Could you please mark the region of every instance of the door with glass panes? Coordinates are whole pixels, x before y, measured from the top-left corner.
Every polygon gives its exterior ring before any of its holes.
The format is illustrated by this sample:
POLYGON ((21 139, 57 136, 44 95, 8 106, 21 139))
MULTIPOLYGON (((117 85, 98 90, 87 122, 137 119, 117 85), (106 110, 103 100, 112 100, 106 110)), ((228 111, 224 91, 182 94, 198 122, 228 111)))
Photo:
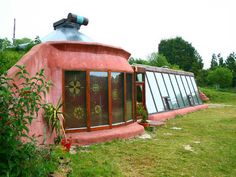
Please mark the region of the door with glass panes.
MULTIPOLYGON (((135 100, 136 104, 135 106, 139 105, 137 104, 142 104, 145 108, 145 84, 144 79, 145 81, 144 77, 145 77, 144 73, 139 73, 139 72, 135 74, 135 100)), ((138 115, 134 116, 137 117, 137 116, 138 115)))

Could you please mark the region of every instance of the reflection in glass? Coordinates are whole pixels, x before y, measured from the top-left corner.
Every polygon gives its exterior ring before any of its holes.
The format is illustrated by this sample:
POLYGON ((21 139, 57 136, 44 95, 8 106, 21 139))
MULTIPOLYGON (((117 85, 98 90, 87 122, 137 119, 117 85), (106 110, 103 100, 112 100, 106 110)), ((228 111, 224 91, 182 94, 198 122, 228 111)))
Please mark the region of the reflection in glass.
POLYGON ((91 126, 106 125, 108 124, 108 73, 106 72, 90 72, 90 101, 91 121, 91 126))
POLYGON ((86 72, 78 71, 65 71, 65 99, 64 103, 65 119, 65 129, 74 128, 86 127, 87 126, 86 119, 86 72))
POLYGON ((170 78, 175 92, 176 94, 176 95, 179 105, 181 108, 185 106, 184 101, 183 101, 181 93, 178 86, 174 75, 172 74, 170 74, 170 78))
POLYGON ((136 90, 137 102, 139 103, 143 103, 143 85, 136 85, 136 90))
POLYGON ((124 122, 124 74, 122 73, 116 72, 112 72, 111 75, 111 83, 112 107, 112 121, 113 125, 115 123, 124 122))
POLYGON ((132 100, 133 88, 133 84, 132 79, 133 75, 132 74, 128 74, 127 72, 126 77, 126 113, 127 119, 128 121, 133 119, 133 113, 132 115, 133 109, 132 104, 133 106, 132 100))
POLYGON ((143 73, 137 73, 136 76, 136 81, 141 82, 145 81, 144 80, 143 77, 143 73))
POLYGON ((189 76, 186 76, 187 81, 192 95, 194 100, 195 105, 199 104, 198 103, 198 100, 195 92, 192 84, 189 76))
POLYGON ((163 75, 165 83, 166 83, 166 86, 169 94, 170 100, 172 105, 169 105, 174 109, 178 108, 178 104, 176 99, 175 94, 170 81, 168 74, 166 74, 164 73, 163 75))
POLYGON ((185 91, 184 86, 181 79, 180 75, 176 75, 177 83, 179 86, 181 93, 182 94, 185 105, 189 106, 189 103, 186 92, 185 91))
POLYGON ((161 92, 162 97, 166 97, 169 96, 166 90, 166 88, 162 77, 161 73, 155 73, 155 74, 157 81, 158 84, 161 92))
POLYGON ((202 102, 199 96, 198 88, 197 87, 194 77, 190 77, 191 80, 196 94, 199 104, 202 104, 202 102))
POLYGON ((188 86, 185 76, 181 75, 181 78, 183 82, 184 87, 186 91, 187 95, 191 95, 191 93, 188 86))
POLYGON ((157 107, 157 111, 160 112, 164 111, 164 107, 161 96, 159 92, 159 91, 155 77, 153 72, 146 72, 150 86, 151 92, 152 90, 154 100, 157 107))
POLYGON ((157 112, 152 96, 149 85, 147 78, 146 76, 145 78, 145 82, 146 90, 145 88, 146 100, 146 104, 147 110, 149 114, 155 113, 157 112))

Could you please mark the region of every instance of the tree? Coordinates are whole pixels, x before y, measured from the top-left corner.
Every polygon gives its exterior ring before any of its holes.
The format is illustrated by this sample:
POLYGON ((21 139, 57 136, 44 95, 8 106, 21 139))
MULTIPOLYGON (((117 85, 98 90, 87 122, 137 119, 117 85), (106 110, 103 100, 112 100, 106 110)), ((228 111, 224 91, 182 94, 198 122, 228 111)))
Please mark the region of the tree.
POLYGON ((140 58, 136 58, 130 57, 128 61, 130 65, 135 64, 141 64, 148 65, 149 64, 147 60, 144 60, 140 58))
POLYGON ((40 43, 42 43, 41 42, 38 36, 33 40, 32 40, 28 38, 16 39, 15 44, 15 46, 12 45, 10 41, 6 38, 4 39, 0 39, 0 74, 5 72, 13 66, 20 58, 34 46, 40 43), (27 44, 23 47, 20 47, 20 44, 27 44))
POLYGON ((161 54, 156 53, 158 52, 153 52, 152 54, 148 56, 148 59, 149 65, 160 67, 165 66, 170 66, 170 62, 169 64, 165 56, 161 54))
POLYGON ((225 65, 224 60, 220 53, 217 55, 217 57, 219 62, 219 66, 222 67, 226 66, 225 65))
POLYGON ((216 69, 212 70, 210 70, 207 77, 209 85, 213 85, 222 88, 230 87, 232 83, 233 74, 232 73, 228 68, 224 67, 217 67, 216 69))
POLYGON ((15 64, 16 64, 19 59, 25 54, 25 51, 18 51, 11 49, 7 49, 9 50, 0 51, 0 74, 4 73, 5 72, 9 69, 15 64))
POLYGON ((232 74, 233 72, 233 77, 232 86, 236 86, 236 55, 233 51, 233 53, 230 53, 225 62, 226 67, 231 70, 232 74))
POLYGON ((200 72, 199 73, 196 77, 197 85, 200 86, 207 86, 208 82, 207 78, 209 70, 206 70, 204 69, 200 72))
POLYGON ((179 65, 180 69, 182 69, 186 71, 194 72, 197 75, 200 69, 201 71, 203 67, 202 59, 198 52, 197 51, 191 44, 184 40, 180 37, 176 37, 176 38, 164 40, 161 41, 158 47, 159 53, 160 54, 164 55, 167 59, 168 62, 172 65, 177 64, 175 65, 179 65))
POLYGON ((7 47, 12 46, 12 43, 6 38, 2 39, 0 39, 0 51, 2 51, 6 49, 7 47))
POLYGON ((218 68, 218 63, 217 59, 216 54, 213 53, 211 61, 211 64, 210 69, 212 70, 216 68, 217 66, 218 68))
POLYGON ((225 62, 226 67, 230 69, 232 72, 236 72, 236 55, 233 51, 233 53, 230 53, 225 62))
POLYGON ((20 39, 16 39, 14 43, 15 46, 19 46, 20 44, 24 44, 32 42, 32 40, 28 38, 22 38, 20 39))

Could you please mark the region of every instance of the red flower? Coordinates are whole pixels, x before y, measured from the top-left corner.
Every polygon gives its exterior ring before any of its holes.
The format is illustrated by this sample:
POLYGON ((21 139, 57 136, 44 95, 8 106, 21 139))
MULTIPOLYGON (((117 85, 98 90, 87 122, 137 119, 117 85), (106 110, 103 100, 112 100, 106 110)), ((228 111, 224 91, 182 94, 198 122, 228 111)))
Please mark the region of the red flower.
POLYGON ((62 139, 61 144, 64 148, 66 151, 70 151, 71 144, 71 140, 66 139, 62 139))

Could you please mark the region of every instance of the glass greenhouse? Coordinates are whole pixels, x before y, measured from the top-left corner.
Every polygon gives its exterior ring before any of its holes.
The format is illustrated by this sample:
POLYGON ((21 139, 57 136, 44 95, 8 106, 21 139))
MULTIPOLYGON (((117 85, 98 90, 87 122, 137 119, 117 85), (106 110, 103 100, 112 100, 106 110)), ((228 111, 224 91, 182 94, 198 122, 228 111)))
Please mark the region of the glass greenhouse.
POLYGON ((135 83, 136 91, 136 99, 137 103, 141 103, 146 106, 147 110, 149 114, 154 114, 174 110, 187 107, 200 105, 202 102, 199 96, 199 92, 195 81, 193 73, 163 68, 154 67, 142 65, 134 65, 136 73, 136 79, 135 83))

